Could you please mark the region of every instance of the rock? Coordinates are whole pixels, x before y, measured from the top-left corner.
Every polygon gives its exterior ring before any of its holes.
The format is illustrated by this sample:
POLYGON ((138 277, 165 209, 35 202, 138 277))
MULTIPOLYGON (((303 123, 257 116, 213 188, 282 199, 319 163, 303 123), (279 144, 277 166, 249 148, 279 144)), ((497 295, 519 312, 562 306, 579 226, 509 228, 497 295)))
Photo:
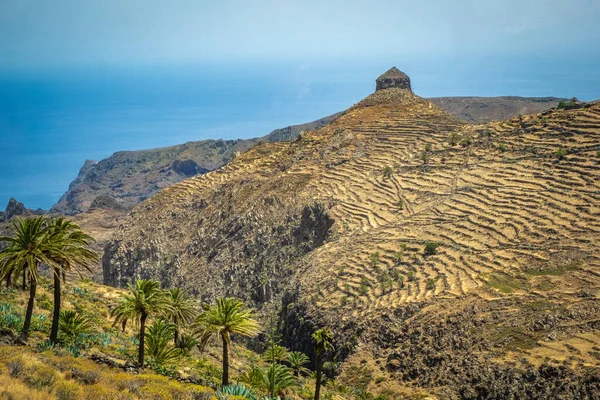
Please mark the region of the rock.
POLYGON ((393 67, 379 77, 376 81, 376 91, 392 88, 404 89, 412 92, 411 84, 410 79, 407 75, 399 70, 395 67, 393 67))
POLYGON ((125 211, 127 208, 122 205, 115 199, 107 195, 100 195, 95 198, 89 208, 88 211, 95 209, 115 210, 120 211, 125 211))
POLYGON ((0 221, 7 221, 16 216, 26 216, 35 214, 39 212, 39 210, 35 212, 26 208, 23 203, 19 202, 13 198, 11 198, 8 203, 5 212, 0 212, 0 221))
POLYGON ((209 170, 200 166, 194 161, 190 159, 184 160, 174 160, 171 166, 174 171, 181 175, 188 177, 194 176, 199 174, 203 174, 209 172, 209 170))

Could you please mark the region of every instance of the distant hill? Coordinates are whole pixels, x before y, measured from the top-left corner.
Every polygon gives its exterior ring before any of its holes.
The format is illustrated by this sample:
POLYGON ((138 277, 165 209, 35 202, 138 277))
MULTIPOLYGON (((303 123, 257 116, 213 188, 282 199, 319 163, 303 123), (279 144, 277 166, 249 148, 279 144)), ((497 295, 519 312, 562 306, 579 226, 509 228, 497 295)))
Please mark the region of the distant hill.
POLYGON ((477 123, 484 123, 509 119, 519 115, 533 114, 541 112, 553 107, 557 106, 560 101, 565 99, 550 97, 526 97, 504 96, 502 97, 444 97, 430 98, 429 100, 441 108, 453 115, 465 121, 477 123))

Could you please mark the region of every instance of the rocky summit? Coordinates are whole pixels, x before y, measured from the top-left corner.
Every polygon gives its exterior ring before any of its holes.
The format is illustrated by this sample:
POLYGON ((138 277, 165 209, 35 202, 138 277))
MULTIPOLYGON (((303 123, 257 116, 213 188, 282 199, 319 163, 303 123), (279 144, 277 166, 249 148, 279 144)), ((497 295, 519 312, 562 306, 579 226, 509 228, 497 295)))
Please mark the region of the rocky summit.
POLYGON ((223 167, 169 186, 134 208, 109 240, 103 259, 104 283, 121 287, 138 278, 155 278, 167 286, 182 286, 206 301, 222 295, 241 297, 259 309, 263 319, 277 322, 284 345, 313 354, 310 334, 318 326, 332 326, 336 338, 335 381, 394 398, 419 398, 424 392, 441 399, 600 399, 600 285, 598 280, 600 225, 600 104, 586 104, 572 111, 558 108, 485 124, 467 123, 411 92, 409 77, 394 68, 377 79, 377 91, 348 109, 332 122, 291 142, 259 143, 223 167))

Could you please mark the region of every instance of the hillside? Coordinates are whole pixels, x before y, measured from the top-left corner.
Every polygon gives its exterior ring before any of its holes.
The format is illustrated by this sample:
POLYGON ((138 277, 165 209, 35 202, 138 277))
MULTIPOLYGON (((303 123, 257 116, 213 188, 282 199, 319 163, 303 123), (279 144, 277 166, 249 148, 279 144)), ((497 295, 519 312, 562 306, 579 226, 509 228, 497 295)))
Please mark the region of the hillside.
MULTIPOLYGON (((38 287, 37 299, 32 324, 32 331, 27 346, 16 346, 12 340, 23 325, 23 310, 27 301, 27 291, 0 286, 0 399, 30 400, 47 399, 70 400, 132 400, 137 399, 160 400, 255 400, 267 392, 261 384, 247 382, 243 378, 250 368, 265 368, 270 364, 262 358, 263 345, 254 345, 254 351, 247 348, 237 335, 232 336, 231 376, 236 382, 243 382, 253 396, 243 397, 228 396, 219 393, 221 378, 221 347, 218 341, 211 342, 201 348, 192 347, 168 362, 162 362, 148 353, 145 369, 136 365, 138 338, 136 324, 128 324, 124 330, 114 326, 114 320, 108 315, 126 291, 93 283, 88 280, 71 280, 63 289, 63 310, 74 311, 87 321, 87 327, 73 328, 77 334, 74 340, 66 336, 67 330, 61 330, 60 343, 53 347, 47 340, 50 328, 53 290, 50 280, 42 278, 38 287)), ((286 399, 310 399, 315 382, 306 371, 285 390, 286 399)), ((349 396, 336 396, 337 400, 351 399, 349 396)), ((328 387, 323 390, 331 395, 333 391, 328 387)), ((165 348, 172 347, 172 340, 165 348)), ((152 318, 151 323, 155 323, 157 318, 152 318)))
POLYGON ((275 130, 264 137, 245 140, 207 140, 187 143, 175 146, 147 150, 118 152, 99 162, 89 160, 85 162, 75 180, 69 185, 69 189, 51 209, 50 212, 68 215, 73 215, 87 211, 92 206, 95 199, 99 196, 113 200, 113 208, 131 208, 163 188, 193 176, 211 171, 224 165, 232 159, 236 153, 243 152, 259 142, 285 141, 293 139, 303 130, 316 129, 328 123, 338 115, 335 114, 312 122, 275 130))
POLYGON ((429 98, 431 102, 455 116, 466 121, 476 123, 487 123, 493 121, 499 121, 509 119, 519 115, 534 114, 542 112, 557 105, 563 99, 551 97, 528 97, 503 96, 499 97, 445 97, 429 98))
POLYGON ((308 352, 310 342, 301 339, 322 323, 335 328, 338 357, 345 361, 339 370, 340 378, 364 368, 365 386, 376 392, 411 386, 433 391, 443 398, 595 398, 599 396, 600 336, 599 264, 600 210, 600 104, 589 105, 573 110, 553 110, 483 125, 469 125, 408 90, 391 87, 374 93, 354 106, 330 124, 293 142, 257 145, 221 169, 172 185, 133 209, 106 248, 103 263, 105 284, 122 286, 133 277, 154 277, 169 285, 183 285, 205 300, 224 293, 247 298, 267 312, 277 312, 288 345, 308 352))
MULTIPOLYGON (((188 143, 176 146, 148 150, 119 152, 99 162, 86 161, 68 190, 52 208, 50 212, 74 215, 87 211, 99 195, 115 204, 104 208, 120 208, 129 209, 165 187, 193 176, 217 169, 230 161, 236 153, 245 151, 259 142, 276 142, 294 140, 301 131, 311 131, 322 127, 336 118, 339 113, 312 122, 274 130, 264 137, 245 140, 208 140, 188 143)), ((429 99, 435 104, 457 117, 469 122, 487 122, 506 119, 522 114, 541 112, 557 105, 559 98, 488 97, 444 97, 429 99)))

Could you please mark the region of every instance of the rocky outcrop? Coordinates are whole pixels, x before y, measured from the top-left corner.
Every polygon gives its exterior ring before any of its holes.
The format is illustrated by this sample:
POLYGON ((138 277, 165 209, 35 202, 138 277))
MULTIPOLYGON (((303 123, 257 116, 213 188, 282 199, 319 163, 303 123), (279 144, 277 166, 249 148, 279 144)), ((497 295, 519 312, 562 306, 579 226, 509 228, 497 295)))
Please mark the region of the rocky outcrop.
POLYGON ((19 202, 13 198, 11 198, 8 203, 4 212, 0 212, 0 222, 4 222, 9 220, 14 217, 19 216, 23 216, 40 215, 44 213, 42 209, 32 210, 26 208, 23 203, 19 202))
POLYGON ((123 211, 128 210, 113 198, 109 196, 105 195, 100 195, 95 198, 92 202, 88 210, 91 211, 97 209, 110 210, 123 211))

